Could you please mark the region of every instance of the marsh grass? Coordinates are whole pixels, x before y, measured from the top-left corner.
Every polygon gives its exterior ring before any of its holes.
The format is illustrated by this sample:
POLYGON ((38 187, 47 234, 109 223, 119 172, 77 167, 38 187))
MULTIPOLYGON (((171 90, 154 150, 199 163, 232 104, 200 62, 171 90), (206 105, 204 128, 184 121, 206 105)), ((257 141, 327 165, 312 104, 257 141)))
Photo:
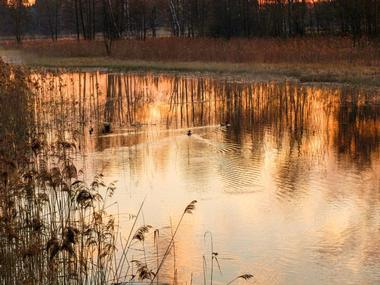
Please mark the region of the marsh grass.
POLYGON ((354 46, 350 38, 336 37, 312 37, 308 38, 274 39, 233 39, 229 40, 211 39, 158 38, 144 41, 134 40, 122 40, 115 43, 111 56, 106 55, 102 42, 94 41, 78 41, 64 39, 53 43, 47 40, 35 40, 25 41, 21 47, 10 41, 1 41, 0 46, 6 49, 5 55, 16 49, 17 53, 14 60, 23 62, 29 65, 37 67, 90 68, 103 68, 115 70, 149 70, 171 72, 193 72, 233 74, 240 76, 251 76, 268 79, 277 78, 294 78, 302 82, 332 82, 380 86, 380 43, 372 41, 363 41, 360 45, 354 46))
MULTIPOLYGON (((360 45, 354 46, 351 38, 337 37, 308 37, 310 38, 271 39, 267 38, 245 39, 233 39, 229 40, 202 38, 193 39, 181 38, 165 38, 149 39, 145 41, 135 40, 122 40, 115 42, 111 57, 116 59, 170 62, 218 62, 241 63, 301 63, 334 64, 338 63, 351 64, 357 64, 369 66, 377 66, 380 61, 380 52, 378 43, 371 41, 363 41, 360 45)), ((79 57, 103 57, 107 55, 102 41, 79 41, 64 39, 56 42, 52 42, 48 40, 35 40, 25 41, 21 47, 10 41, 1 41, 1 46, 8 49, 20 48, 25 51, 39 56, 68 58, 79 57)))
POLYGON ((115 188, 114 184, 107 186, 102 182, 102 175, 97 175, 89 186, 80 179, 80 173, 72 162, 78 145, 73 141, 68 141, 59 129, 56 139, 49 139, 46 133, 40 131, 32 109, 36 99, 25 74, 22 70, 1 63, 1 119, 0 170, 1 174, 0 189, 0 257, 1 284, 59 284, 67 282, 75 284, 104 284, 113 272, 109 270, 115 248, 115 219, 106 213, 107 197, 111 196, 115 188))

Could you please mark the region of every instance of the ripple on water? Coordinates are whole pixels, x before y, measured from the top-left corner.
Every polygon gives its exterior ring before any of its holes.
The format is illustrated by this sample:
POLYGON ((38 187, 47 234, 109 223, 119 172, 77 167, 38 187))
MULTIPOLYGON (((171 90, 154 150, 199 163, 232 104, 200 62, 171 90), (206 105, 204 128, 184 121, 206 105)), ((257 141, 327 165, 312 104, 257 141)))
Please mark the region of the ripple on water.
MULTIPOLYGON (((380 284, 380 234, 379 123, 380 105, 362 99, 378 97, 377 92, 330 86, 299 85, 291 83, 263 83, 249 82, 236 84, 224 82, 217 79, 146 74, 122 74, 120 81, 130 84, 128 93, 108 84, 119 80, 107 80, 114 75, 106 74, 86 74, 87 78, 96 76, 96 80, 86 81, 87 87, 92 81, 100 84, 92 90, 102 89, 94 98, 108 108, 97 112, 88 97, 69 93, 85 84, 76 82, 61 93, 67 95, 70 102, 88 98, 79 104, 64 109, 74 122, 83 122, 87 119, 77 119, 78 113, 94 122, 114 120, 114 133, 104 136, 93 135, 84 142, 88 156, 81 157, 89 167, 89 176, 101 170, 108 180, 118 180, 120 216, 122 223, 130 224, 129 207, 146 195, 153 201, 150 208, 144 209, 144 217, 148 224, 152 219, 160 226, 167 225, 170 217, 176 220, 184 205, 193 199, 202 200, 194 214, 186 217, 187 224, 182 227, 185 242, 178 241, 177 260, 183 270, 178 276, 181 284, 185 284, 190 278, 189 269, 200 273, 198 281, 202 282, 202 256, 204 232, 213 228, 215 242, 220 241, 219 252, 237 253, 238 258, 226 261, 223 277, 219 275, 215 282, 226 284, 229 276, 235 276, 243 270, 255 274, 255 284, 380 284), (224 128, 214 123, 229 121, 232 125, 224 128), (189 90, 181 96, 185 86, 201 86, 189 90), (78 109, 80 105, 92 111, 90 115, 78 109), (194 97, 194 104, 189 103, 190 97, 194 97), (186 136, 190 128, 193 135, 186 136)), ((146 260, 155 265, 154 251, 149 251, 146 260)), ((164 273, 172 281, 172 263, 164 273)), ((170 236, 162 234, 163 245, 170 236)), ((61 115, 56 108, 57 118, 61 115)))

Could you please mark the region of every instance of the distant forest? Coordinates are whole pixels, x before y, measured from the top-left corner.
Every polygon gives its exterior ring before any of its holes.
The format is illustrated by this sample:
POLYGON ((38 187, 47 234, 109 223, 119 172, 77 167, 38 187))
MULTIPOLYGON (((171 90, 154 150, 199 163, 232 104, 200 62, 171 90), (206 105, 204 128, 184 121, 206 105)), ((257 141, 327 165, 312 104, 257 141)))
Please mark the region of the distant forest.
POLYGON ((289 37, 311 35, 330 35, 351 36, 355 40, 363 37, 374 38, 379 36, 380 28, 380 0, 322 0, 318 1, 294 0, 140 0, 36 0, 35 5, 24 5, 25 0, 0 0, 0 36, 14 36, 20 42, 24 36, 49 37, 53 40, 67 36, 90 40, 103 35, 108 38, 114 40, 121 38, 133 38, 144 39, 148 37, 174 36, 181 37, 220 37, 224 38, 241 37, 289 37))

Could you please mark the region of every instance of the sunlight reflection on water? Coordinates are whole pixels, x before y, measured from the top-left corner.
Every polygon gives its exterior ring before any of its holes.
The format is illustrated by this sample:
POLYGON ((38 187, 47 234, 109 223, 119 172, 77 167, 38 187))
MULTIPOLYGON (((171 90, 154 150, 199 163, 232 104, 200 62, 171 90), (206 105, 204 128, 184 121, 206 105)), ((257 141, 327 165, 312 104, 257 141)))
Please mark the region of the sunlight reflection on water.
MULTIPOLYGON (((170 282, 176 274, 179 284, 189 283, 193 272, 193 284, 199 284, 203 281, 202 254, 206 255, 209 264, 210 244, 204 241, 204 233, 209 231, 213 233, 214 250, 218 252, 222 273, 214 268, 214 284, 223 284, 246 271, 255 275, 255 284, 380 284, 380 95, 378 91, 339 86, 298 85, 293 83, 257 82, 228 82, 222 78, 142 74, 111 74, 95 73, 69 73, 58 76, 44 75, 46 82, 53 82, 59 90, 46 88, 43 92, 45 100, 56 101, 44 115, 46 120, 58 120, 60 116, 66 116, 83 135, 80 142, 83 155, 77 160, 83 167, 87 179, 91 179, 95 173, 102 172, 108 182, 117 180, 118 189, 114 197, 117 201, 122 233, 127 234, 131 223, 130 214, 136 213, 140 202, 147 196, 143 212, 145 222, 161 229, 163 245, 170 237, 170 217, 176 223, 185 206, 193 199, 200 201, 193 215, 187 216, 176 240, 175 274, 172 255, 161 279, 170 282), (113 130, 111 134, 102 134, 103 122, 111 122, 113 130), (91 126, 96 130, 91 136, 88 131, 91 126), (192 136, 186 135, 191 128, 192 136)), ((147 254, 147 261, 155 266, 156 259, 153 251, 147 254)))

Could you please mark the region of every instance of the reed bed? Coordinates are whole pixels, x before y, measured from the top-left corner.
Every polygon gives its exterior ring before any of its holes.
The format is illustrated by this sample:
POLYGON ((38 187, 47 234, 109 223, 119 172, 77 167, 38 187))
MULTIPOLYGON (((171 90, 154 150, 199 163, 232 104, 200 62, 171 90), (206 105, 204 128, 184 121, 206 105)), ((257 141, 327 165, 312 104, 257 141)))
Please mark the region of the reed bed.
MULTIPOLYGON (((354 46, 351 38, 339 37, 307 37, 305 38, 290 38, 286 39, 274 38, 234 39, 228 40, 204 38, 164 38, 148 39, 144 41, 131 39, 116 41, 113 45, 111 57, 116 59, 129 60, 183 62, 217 62, 240 63, 279 63, 322 64, 358 64, 368 66, 377 66, 380 62, 380 44, 373 41, 364 41, 359 45, 354 46)), ((20 48, 24 51, 46 57, 105 57, 106 53, 103 41, 79 41, 67 39, 63 39, 55 42, 47 40, 25 40, 21 46, 17 46, 13 41, 1 41, 1 46, 9 49, 20 48)))
POLYGON ((1 118, 0 168, 1 178, 0 187, 0 279, 2 284, 105 284, 110 277, 115 248, 115 218, 107 214, 107 197, 111 196, 115 188, 114 184, 107 186, 102 182, 102 175, 97 175, 89 186, 80 179, 80 174, 73 162, 76 149, 76 142, 67 139, 66 130, 58 129, 54 138, 43 132, 33 110, 36 104, 34 88, 38 89, 37 85, 33 85, 22 70, 1 63, 1 86, 0 90, 1 118))

